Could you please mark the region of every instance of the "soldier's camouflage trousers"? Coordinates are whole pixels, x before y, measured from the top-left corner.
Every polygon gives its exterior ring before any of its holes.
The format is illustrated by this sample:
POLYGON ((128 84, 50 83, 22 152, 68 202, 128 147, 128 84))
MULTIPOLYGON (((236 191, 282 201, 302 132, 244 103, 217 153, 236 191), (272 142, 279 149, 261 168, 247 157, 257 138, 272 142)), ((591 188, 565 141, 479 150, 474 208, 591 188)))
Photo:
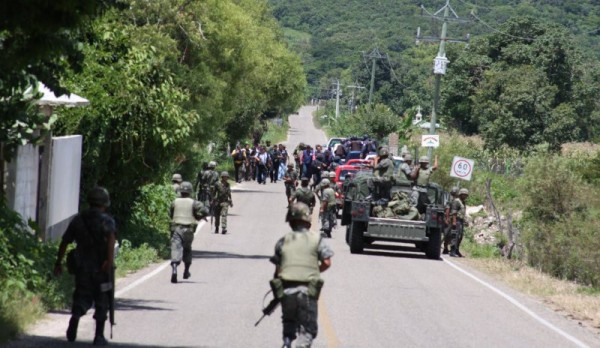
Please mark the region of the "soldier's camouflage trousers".
POLYGON ((75 275, 75 290, 73 294, 72 315, 75 316, 80 317, 86 314, 93 304, 95 308, 94 318, 98 321, 104 321, 107 319, 107 315, 109 304, 108 292, 102 292, 100 284, 108 282, 108 275, 102 272, 88 272, 84 270, 79 270, 75 275))
POLYGON ((296 189, 294 185, 292 185, 286 184, 285 187, 286 191, 286 195, 289 200, 290 196, 294 193, 296 189))
POLYGON ((214 214, 215 220, 215 226, 217 229, 220 225, 222 228, 222 230, 227 230, 227 217, 228 213, 229 203, 225 202, 226 203, 221 203, 216 205, 214 214))
POLYGON ((459 250, 461 242, 462 242, 464 231, 464 224, 462 220, 457 219, 456 229, 455 230, 451 230, 451 236, 452 238, 451 243, 451 247, 455 249, 455 250, 459 250))
POLYGON ((323 231, 331 231, 336 225, 336 213, 335 209, 328 209, 322 214, 321 218, 321 222, 323 231))
POLYGON ((318 312, 317 300, 307 295, 308 290, 306 286, 291 287, 284 290, 284 295, 281 301, 282 309, 283 337, 288 337, 292 340, 298 338, 295 347, 310 347, 314 338, 317 336, 318 328, 317 322, 318 312))
POLYGON ((171 239, 171 262, 178 264, 183 260, 184 263, 191 263, 192 259, 192 243, 194 239, 194 225, 185 226, 179 225, 175 225, 173 233, 171 239))

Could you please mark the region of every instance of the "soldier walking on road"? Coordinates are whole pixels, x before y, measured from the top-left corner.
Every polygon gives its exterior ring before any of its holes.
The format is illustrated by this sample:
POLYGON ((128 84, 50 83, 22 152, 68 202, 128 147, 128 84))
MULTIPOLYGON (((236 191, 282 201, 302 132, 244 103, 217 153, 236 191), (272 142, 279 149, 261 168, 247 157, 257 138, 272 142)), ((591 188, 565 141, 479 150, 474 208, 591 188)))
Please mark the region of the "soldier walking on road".
POLYGON ((62 261, 68 245, 75 242, 76 246, 74 253, 67 259, 71 259, 69 272, 75 274, 75 288, 69 324, 66 335, 69 342, 75 342, 80 318, 94 305, 95 309, 94 317, 96 322, 94 345, 107 345, 104 335, 104 329, 109 307, 109 293, 114 285, 112 281, 116 227, 114 219, 105 212, 110 205, 110 199, 108 191, 101 187, 96 187, 89 192, 87 199, 90 209, 79 214, 70 222, 66 231, 62 237, 53 273, 58 277, 62 272, 62 261))
POLYGON ((177 268, 183 259, 184 265, 184 271, 183 278, 188 279, 191 275, 189 271, 192 261, 192 244, 197 223, 197 221, 208 215, 208 210, 202 203, 191 198, 193 192, 193 188, 191 182, 183 182, 181 185, 181 197, 175 199, 171 205, 169 215, 172 221, 171 228, 171 265, 172 269, 171 282, 177 284, 177 268))
POLYGON ((292 163, 288 163, 287 166, 287 170, 285 173, 283 178, 286 190, 286 195, 288 203, 290 199, 290 198, 295 191, 297 186, 298 174, 294 169, 294 164, 292 163))
POLYGON ((460 252, 460 245, 462 241, 464 233, 465 220, 466 216, 466 199, 468 198, 469 192, 467 189, 463 188, 458 191, 458 197, 452 202, 450 214, 452 222, 452 228, 451 232, 452 236, 452 244, 450 254, 451 257, 464 257, 460 252))
POLYGON ((294 201, 306 204, 309 208, 311 216, 312 215, 313 209, 316 204, 316 200, 314 192, 308 186, 310 178, 306 177, 302 177, 301 182, 301 187, 296 190, 292 195, 289 200, 290 207, 294 202, 294 201))
POLYGON ((180 197, 180 186, 182 181, 182 177, 181 174, 175 173, 177 174, 173 174, 172 179, 172 187, 177 197, 180 197))
POLYGON ((233 207, 230 185, 228 181, 229 177, 229 173, 226 171, 221 172, 221 180, 216 186, 214 204, 215 228, 215 232, 217 235, 220 223, 222 227, 222 234, 227 234, 227 219, 228 211, 229 207, 233 207))
POLYGON ((321 198, 321 207, 320 209, 322 226, 321 230, 322 230, 326 237, 331 238, 331 232, 336 223, 336 203, 335 194, 334 190, 330 187, 330 183, 329 179, 323 179, 321 182, 322 187, 324 188, 321 198))
POLYGON ((202 202, 206 207, 210 207, 214 198, 214 193, 215 187, 219 180, 219 175, 215 169, 218 164, 214 161, 210 161, 208 165, 207 170, 204 171, 202 181, 202 196, 206 198, 202 202))
POLYGON ((290 207, 287 220, 293 231, 287 234, 276 243, 274 255, 269 260, 276 266, 274 283, 278 284, 278 297, 281 301, 282 309, 283 337, 283 348, 291 348, 292 341, 298 338, 296 347, 303 348, 311 347, 312 343, 318 332, 318 300, 323 283, 320 273, 326 271, 331 265, 331 258, 334 253, 322 238, 317 233, 310 231, 311 219, 308 206, 302 203, 296 203, 290 207))

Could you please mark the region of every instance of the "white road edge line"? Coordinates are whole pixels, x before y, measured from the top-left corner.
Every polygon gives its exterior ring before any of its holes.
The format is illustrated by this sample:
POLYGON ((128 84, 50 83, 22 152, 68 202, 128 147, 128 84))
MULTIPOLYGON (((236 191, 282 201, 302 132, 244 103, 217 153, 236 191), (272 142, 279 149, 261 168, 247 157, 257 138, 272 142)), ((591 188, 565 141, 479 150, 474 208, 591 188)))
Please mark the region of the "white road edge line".
MULTIPOLYGON (((169 260, 151 272, 130 284, 122 289, 115 292, 115 297, 120 297, 124 295, 124 294, 148 280, 164 270, 167 267, 171 265, 169 260)), ((200 230, 206 223, 206 221, 201 221, 197 226, 194 234, 196 235, 200 230)))
POLYGON ((572 342, 577 346, 583 348, 589 348, 589 346, 583 342, 564 331, 546 320, 542 318, 512 297, 504 292, 474 275, 463 269, 453 262, 449 261, 448 259, 444 259, 445 263, 446 263, 455 269, 474 280, 496 293, 527 314, 540 323, 572 342))

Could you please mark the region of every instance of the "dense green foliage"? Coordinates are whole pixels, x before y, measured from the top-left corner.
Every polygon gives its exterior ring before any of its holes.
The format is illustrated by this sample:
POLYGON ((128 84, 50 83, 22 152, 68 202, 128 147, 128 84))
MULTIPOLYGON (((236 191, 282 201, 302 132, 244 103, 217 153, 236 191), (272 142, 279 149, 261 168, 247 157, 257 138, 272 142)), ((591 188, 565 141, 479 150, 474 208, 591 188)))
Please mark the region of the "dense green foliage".
MULTIPOLYGON (((598 56, 600 49, 600 5, 590 0, 574 2, 487 1, 452 1, 451 5, 461 17, 472 19, 470 23, 449 22, 448 37, 459 39, 471 33, 470 45, 450 43, 446 48, 449 61, 448 72, 442 80, 441 107, 438 113, 444 125, 467 134, 482 134, 489 149, 498 149, 506 145, 527 151, 538 143, 548 143, 554 151, 564 142, 598 140, 600 133, 597 95, 600 87, 598 56)), ((285 28, 286 36, 292 47, 302 54, 313 96, 321 98, 331 98, 331 79, 341 79, 343 86, 358 84, 367 87, 356 96, 357 103, 364 104, 368 99, 372 65, 369 55, 375 47, 388 56, 375 62, 374 101, 390 106, 398 115, 413 114, 418 105, 423 107, 425 116, 431 111, 433 90, 432 63, 438 49, 437 44, 415 45, 416 28, 421 27, 421 36, 440 36, 441 23, 427 17, 446 3, 438 0, 423 1, 423 12, 414 2, 385 0, 374 2, 346 1, 342 7, 338 3, 312 0, 293 1, 271 0, 274 13, 285 28)), ((345 87, 342 105, 350 100, 352 93, 350 87, 345 87)))

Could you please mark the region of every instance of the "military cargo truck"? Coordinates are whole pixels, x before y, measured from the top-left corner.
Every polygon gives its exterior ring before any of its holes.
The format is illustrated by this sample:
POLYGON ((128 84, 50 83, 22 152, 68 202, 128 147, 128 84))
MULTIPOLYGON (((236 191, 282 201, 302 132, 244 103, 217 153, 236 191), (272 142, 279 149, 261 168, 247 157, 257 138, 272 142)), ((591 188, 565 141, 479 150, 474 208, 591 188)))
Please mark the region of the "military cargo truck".
POLYGON ((384 211, 390 207, 382 208, 392 202, 392 197, 409 197, 413 189, 410 182, 395 178, 382 185, 372 173, 360 172, 349 183, 345 183, 345 199, 342 214, 341 224, 346 227, 346 241, 350 248, 351 254, 362 253, 365 246, 377 241, 411 243, 426 254, 429 259, 440 259, 441 242, 444 225, 444 201, 447 196, 439 185, 432 183, 427 187, 430 203, 427 207, 425 215, 420 217, 413 209, 400 211, 401 214, 394 215, 396 207, 403 204, 396 204, 391 213, 384 211))

